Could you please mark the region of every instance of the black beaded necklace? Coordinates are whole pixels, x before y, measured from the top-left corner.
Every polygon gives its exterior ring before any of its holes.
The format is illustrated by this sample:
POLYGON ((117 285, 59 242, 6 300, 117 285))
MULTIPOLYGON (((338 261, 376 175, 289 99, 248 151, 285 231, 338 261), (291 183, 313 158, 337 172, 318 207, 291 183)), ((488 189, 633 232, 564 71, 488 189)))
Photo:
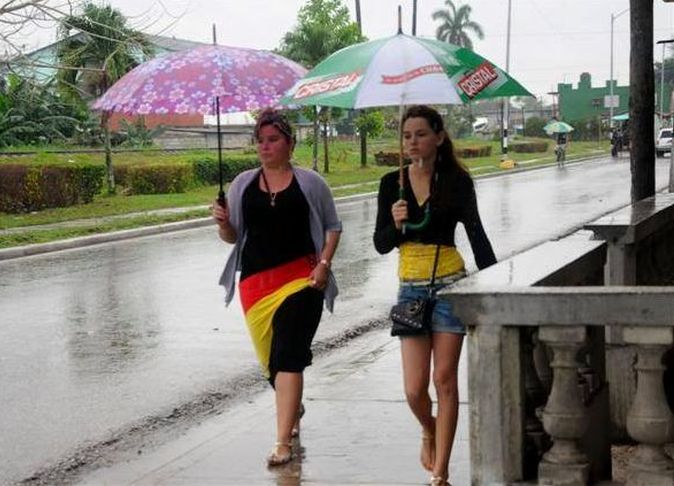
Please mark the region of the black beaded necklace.
POLYGON ((276 192, 272 192, 269 185, 265 174, 263 169, 261 169, 261 173, 264 185, 266 190, 269 195, 270 199, 270 205, 275 208, 275 202, 278 191, 276 192))

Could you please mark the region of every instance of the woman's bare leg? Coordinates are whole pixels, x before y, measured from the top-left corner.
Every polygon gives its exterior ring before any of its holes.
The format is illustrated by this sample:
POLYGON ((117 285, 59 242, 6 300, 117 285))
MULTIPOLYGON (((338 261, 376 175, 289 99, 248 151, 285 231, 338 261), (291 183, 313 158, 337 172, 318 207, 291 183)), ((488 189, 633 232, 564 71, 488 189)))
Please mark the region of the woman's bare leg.
POLYGON ((281 444, 276 449, 278 455, 283 456, 291 453, 290 446, 292 429, 296 422, 301 401, 303 389, 303 374, 292 372, 277 372, 275 379, 276 410, 277 422, 277 444, 281 444))
POLYGON ((433 475, 444 479, 448 479, 448 467, 457 425, 459 400, 458 391, 458 365, 463 339, 463 335, 448 333, 433 333, 433 381, 436 389, 438 404, 435 433, 435 443, 436 447, 435 460, 433 468, 433 475))
POLYGON ((432 414, 432 402, 428 390, 430 380, 431 338, 425 337, 407 337, 401 339, 401 350, 405 392, 407 401, 410 408, 422 427, 422 438, 421 461, 423 467, 428 470, 432 470, 435 459, 435 445, 433 439, 435 432, 435 420, 432 414))

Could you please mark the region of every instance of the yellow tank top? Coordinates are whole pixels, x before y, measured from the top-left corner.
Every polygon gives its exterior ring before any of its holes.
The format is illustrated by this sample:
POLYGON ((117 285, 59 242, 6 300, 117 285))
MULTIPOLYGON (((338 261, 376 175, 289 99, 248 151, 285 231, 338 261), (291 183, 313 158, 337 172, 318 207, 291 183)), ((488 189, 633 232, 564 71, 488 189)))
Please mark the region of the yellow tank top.
MULTIPOLYGON (((405 242, 400 245, 399 250, 399 279, 404 282, 417 282, 422 283, 430 281, 432 275, 437 245, 417 243, 418 242, 405 242)), ((436 275, 436 280, 441 280, 446 277, 465 273, 465 266, 463 258, 455 247, 452 247, 440 245, 436 275)))

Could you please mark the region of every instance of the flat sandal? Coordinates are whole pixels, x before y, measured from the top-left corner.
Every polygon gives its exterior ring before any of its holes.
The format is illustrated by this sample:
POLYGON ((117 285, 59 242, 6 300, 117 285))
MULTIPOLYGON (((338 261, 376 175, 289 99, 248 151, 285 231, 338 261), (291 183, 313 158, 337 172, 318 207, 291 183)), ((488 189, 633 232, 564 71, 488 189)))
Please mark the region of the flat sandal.
POLYGON ((292 447, 289 442, 276 442, 271 452, 267 458, 267 466, 272 467, 278 466, 289 463, 293 459, 292 447), (288 454, 283 454, 283 455, 278 452, 279 447, 287 447, 289 450, 288 454))

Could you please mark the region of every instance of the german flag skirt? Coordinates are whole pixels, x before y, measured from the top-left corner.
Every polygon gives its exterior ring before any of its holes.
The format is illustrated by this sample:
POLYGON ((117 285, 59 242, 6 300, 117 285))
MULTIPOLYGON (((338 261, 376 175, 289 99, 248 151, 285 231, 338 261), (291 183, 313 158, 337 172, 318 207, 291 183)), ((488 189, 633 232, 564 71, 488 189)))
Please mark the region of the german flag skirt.
POLYGON ((246 321, 262 371, 273 386, 277 371, 300 372, 311 363, 312 355, 310 347, 322 314, 323 302, 323 293, 310 286, 310 276, 315 264, 315 258, 311 255, 250 275, 239 283, 239 292, 246 321))

